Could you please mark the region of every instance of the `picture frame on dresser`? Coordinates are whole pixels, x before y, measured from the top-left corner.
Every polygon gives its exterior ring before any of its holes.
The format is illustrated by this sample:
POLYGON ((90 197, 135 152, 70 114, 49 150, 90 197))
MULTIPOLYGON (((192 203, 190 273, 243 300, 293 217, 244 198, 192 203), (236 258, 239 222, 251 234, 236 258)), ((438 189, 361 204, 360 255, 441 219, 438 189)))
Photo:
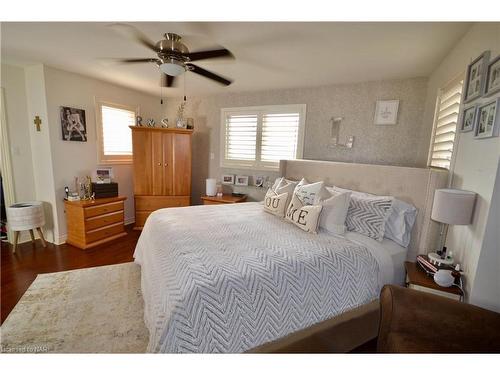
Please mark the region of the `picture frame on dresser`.
POLYGON ((474 136, 476 139, 480 139, 493 137, 497 137, 499 132, 500 113, 500 97, 493 100, 483 104, 478 107, 476 118, 476 124, 474 132, 474 136))
POLYGON ((477 106, 476 104, 464 107, 462 115, 460 122, 460 126, 459 128, 462 133, 473 131, 476 122, 477 110, 477 106))
POLYGON ((486 78, 486 70, 489 60, 490 55, 490 51, 485 51, 468 65, 467 70, 466 78, 464 88, 464 103, 467 103, 480 97, 484 95, 485 90, 486 78))
POLYGON ((490 62, 487 67, 486 78, 485 96, 489 96, 500 91, 500 54, 495 59, 490 62))

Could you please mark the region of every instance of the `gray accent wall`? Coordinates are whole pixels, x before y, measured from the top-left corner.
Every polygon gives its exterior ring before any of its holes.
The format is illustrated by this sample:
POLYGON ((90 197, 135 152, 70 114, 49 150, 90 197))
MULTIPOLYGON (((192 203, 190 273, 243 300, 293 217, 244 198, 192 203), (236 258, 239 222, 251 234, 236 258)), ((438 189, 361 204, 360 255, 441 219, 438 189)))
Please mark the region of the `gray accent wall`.
MULTIPOLYGON (((200 203, 199 197, 205 192, 205 179, 209 177, 220 179, 222 174, 227 173, 249 175, 251 184, 254 176, 263 175, 272 180, 278 176, 278 172, 220 168, 220 133, 221 125, 220 108, 267 105, 298 104, 306 104, 307 108, 304 147, 304 159, 310 159, 420 167, 425 166, 427 160, 420 156, 426 154, 429 147, 427 135, 432 124, 423 124, 423 115, 427 90, 427 78, 412 78, 407 79, 335 85, 320 87, 228 94, 207 97, 189 98, 185 116, 194 118, 195 130, 193 141, 193 184, 192 195, 194 204, 200 203), (378 126, 373 123, 376 100, 400 99, 399 112, 397 125, 378 126), (352 134, 355 138, 353 149, 330 147, 331 117, 343 117, 340 130, 340 142, 345 142, 345 137, 352 134)), ((265 189, 253 187, 240 187, 233 186, 224 188, 248 193, 252 200, 262 200, 265 189)), ((168 100, 167 111, 170 123, 174 123, 176 110, 181 101, 175 100, 168 100)))

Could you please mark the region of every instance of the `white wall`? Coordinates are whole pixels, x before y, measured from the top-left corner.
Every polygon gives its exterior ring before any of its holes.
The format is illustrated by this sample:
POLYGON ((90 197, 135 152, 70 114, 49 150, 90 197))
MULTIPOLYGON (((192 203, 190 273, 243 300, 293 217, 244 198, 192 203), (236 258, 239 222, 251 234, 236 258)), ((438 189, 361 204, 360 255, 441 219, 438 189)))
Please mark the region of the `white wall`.
MULTIPOLYGON (((237 93, 198 98, 188 98, 187 116, 195 118, 195 131, 193 141, 193 183, 192 202, 197 203, 204 192, 205 177, 214 177, 219 179, 222 173, 242 174, 252 176, 263 175, 275 178, 278 173, 262 172, 252 170, 220 169, 220 108, 280 104, 306 104, 307 108, 303 158, 311 159, 408 166, 424 166, 425 162, 419 162, 418 157, 423 151, 419 149, 419 145, 427 150, 429 145, 419 141, 428 131, 423 128, 422 113, 424 109, 427 86, 427 78, 413 78, 408 79, 335 85, 311 88, 304 88, 245 93, 237 93), (376 101, 384 99, 400 99, 398 124, 393 126, 377 126, 373 124, 376 101), (331 117, 343 116, 340 132, 340 142, 344 142, 348 135, 354 135, 355 140, 353 149, 329 148, 331 133, 331 117), (209 159, 212 152, 214 159, 209 159)), ((257 200, 262 199, 265 190, 253 187, 243 188, 238 186, 238 190, 250 194, 251 199, 257 200)), ((169 119, 173 122, 179 101, 169 101, 168 106, 169 119)))
POLYGON ((35 196, 36 200, 44 202, 45 216, 46 221, 44 229, 48 241, 58 243, 59 235, 59 227, 56 219, 57 215, 56 206, 57 202, 54 185, 53 156, 50 144, 51 131, 48 120, 44 73, 44 69, 43 65, 35 65, 25 69, 28 118, 33 119, 38 115, 42 122, 40 132, 33 126, 28 126, 31 146, 35 196))
MULTIPOLYGON (((453 180, 452 186, 457 188, 474 191, 478 195, 472 224, 468 226, 450 226, 447 239, 448 250, 453 251, 457 260, 464 266, 466 278, 466 290, 472 302, 475 294, 476 290, 474 286, 476 275, 480 273, 484 276, 495 280, 496 276, 477 266, 483 244, 484 233, 488 223, 488 218, 500 152, 500 137, 477 140, 473 138, 473 133, 468 133, 458 133, 453 180)), ((490 50, 493 59, 500 53, 500 23, 479 23, 473 25, 432 74, 429 80, 424 120, 426 124, 432 124, 437 93, 440 87, 444 86, 452 79, 465 72, 467 65, 485 50, 490 50)), ((426 143, 430 140, 430 127, 426 127, 429 131, 426 137, 426 143)), ((479 99, 478 102, 483 102, 490 99, 479 99)), ((421 155, 422 160, 428 155, 421 155)), ((494 216, 490 216, 490 220, 494 220, 494 216)), ((498 227, 499 222, 493 222, 498 227)), ((498 267, 495 272, 500 273, 498 267)), ((497 304, 500 308, 500 300, 497 304)))
POLYGON ((29 128, 31 122, 28 116, 24 70, 18 67, 2 64, 1 67, 1 87, 4 88, 5 96, 5 109, 10 146, 11 159, 14 183, 15 197, 16 201, 29 201, 35 199, 35 192, 33 188, 34 183, 29 128))
MULTIPOLYGON (((136 91, 84 76, 45 66, 44 72, 47 100, 47 107, 50 130, 50 145, 53 156, 54 184, 55 189, 58 223, 60 230, 60 241, 64 240, 66 235, 66 221, 63 202, 65 186, 73 187, 74 176, 83 177, 87 175, 92 176, 98 165, 97 153, 96 115, 95 100, 103 100, 108 102, 127 105, 135 107, 139 106, 141 115, 145 119, 152 117, 159 123, 161 116, 160 99, 155 97, 136 91), (60 115, 60 106, 69 106, 85 110, 87 131, 87 142, 63 141, 61 132, 60 115)), ((112 165, 115 179, 119 186, 119 194, 127 197, 125 204, 125 222, 134 222, 133 180, 132 165, 127 165, 112 165)))

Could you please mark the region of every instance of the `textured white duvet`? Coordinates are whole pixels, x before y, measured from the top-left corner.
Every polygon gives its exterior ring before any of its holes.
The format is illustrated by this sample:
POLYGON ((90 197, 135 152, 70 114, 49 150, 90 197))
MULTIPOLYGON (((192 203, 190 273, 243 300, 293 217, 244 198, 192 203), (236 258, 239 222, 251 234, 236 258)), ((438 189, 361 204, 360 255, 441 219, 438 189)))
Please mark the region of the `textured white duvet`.
POLYGON ((357 242, 324 233, 310 234, 264 211, 260 203, 204 206, 165 209, 154 212, 147 220, 134 253, 135 261, 141 265, 142 288, 145 304, 145 322, 150 332, 149 351, 177 353, 184 352, 242 352, 309 326, 376 299, 387 276, 384 272, 391 269, 391 257, 357 242))

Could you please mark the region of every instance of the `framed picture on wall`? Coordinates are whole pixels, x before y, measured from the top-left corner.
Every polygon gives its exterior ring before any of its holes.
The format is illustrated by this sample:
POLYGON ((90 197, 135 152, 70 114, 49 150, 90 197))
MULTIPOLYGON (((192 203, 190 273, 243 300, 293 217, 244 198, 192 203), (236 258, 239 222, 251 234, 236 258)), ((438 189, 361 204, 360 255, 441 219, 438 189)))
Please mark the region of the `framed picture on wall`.
POLYGON ((87 141, 86 126, 85 110, 62 106, 60 108, 60 114, 62 134, 62 139, 66 141, 76 141, 85 142, 87 141))
POLYGON ((376 103, 374 122, 375 125, 395 125, 397 122, 398 111, 399 105, 399 100, 378 100, 376 103))
POLYGON ((477 105, 473 105, 464 108, 460 126, 460 131, 463 132, 468 132, 473 130, 476 122, 477 105))
POLYGON ((486 77, 486 82, 485 95, 488 96, 499 91, 500 89, 500 55, 488 64, 486 77))
POLYGON ((469 64, 467 71, 466 79, 464 87, 465 89, 464 102, 469 102, 480 97, 484 94, 485 85, 486 81, 486 70, 490 55, 490 51, 486 51, 478 57, 469 64))
POLYGON ((238 175, 236 176, 235 185, 240 186, 248 186, 249 176, 242 175, 238 175))
POLYGON ((498 98, 493 101, 479 106, 477 113, 477 122, 474 133, 475 137, 479 139, 483 138, 487 138, 494 137, 498 136, 499 128, 499 122, 500 98, 498 98))
POLYGON ((234 175, 222 175, 222 184, 229 185, 230 185, 234 184, 234 175))

